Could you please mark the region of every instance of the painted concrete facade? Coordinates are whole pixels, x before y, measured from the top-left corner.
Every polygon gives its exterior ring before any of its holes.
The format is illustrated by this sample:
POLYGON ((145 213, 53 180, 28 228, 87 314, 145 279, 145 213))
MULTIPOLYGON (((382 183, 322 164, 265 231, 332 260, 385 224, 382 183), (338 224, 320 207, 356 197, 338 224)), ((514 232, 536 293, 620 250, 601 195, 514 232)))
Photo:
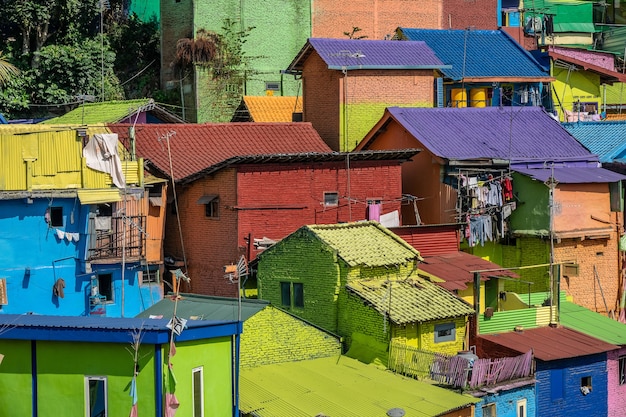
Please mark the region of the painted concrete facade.
POLYGON ((474 417, 487 417, 493 415, 488 413, 495 406, 496 415, 500 417, 526 417, 539 416, 536 412, 536 406, 535 385, 531 383, 520 387, 498 390, 497 387, 486 394, 484 392, 480 394, 485 396, 480 397, 481 402, 476 404, 474 417))
MULTIPOLYGON (((400 180, 400 161, 350 161, 350 180, 343 162, 288 164, 245 165, 221 170, 212 175, 195 181, 177 190, 179 210, 186 215, 180 217, 185 251, 188 262, 189 276, 194 277, 191 286, 194 293, 210 295, 235 296, 238 288, 224 277, 224 266, 234 263, 243 255, 249 260, 253 260, 261 249, 255 247, 254 239, 268 238, 277 241, 306 224, 330 224, 367 219, 367 198, 378 198, 383 202, 382 214, 400 210, 401 187, 400 180), (219 218, 206 218, 204 205, 197 202, 205 194, 219 195, 219 218), (324 192, 337 192, 340 197, 338 206, 324 205, 324 192)), ((168 213, 165 252, 182 259, 177 217, 168 213)))

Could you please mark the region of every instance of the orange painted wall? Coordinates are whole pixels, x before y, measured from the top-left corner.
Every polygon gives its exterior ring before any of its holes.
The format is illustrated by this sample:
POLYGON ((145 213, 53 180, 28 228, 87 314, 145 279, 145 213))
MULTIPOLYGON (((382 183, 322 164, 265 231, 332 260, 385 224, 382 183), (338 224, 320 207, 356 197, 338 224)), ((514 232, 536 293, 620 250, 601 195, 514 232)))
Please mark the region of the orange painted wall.
POLYGON ((607 221, 611 221, 611 216, 609 194, 609 187, 607 183, 600 184, 558 184, 554 193, 554 198, 556 202, 553 229, 556 233, 576 230, 597 229, 605 229, 610 226, 605 223, 592 219, 592 216, 607 221))

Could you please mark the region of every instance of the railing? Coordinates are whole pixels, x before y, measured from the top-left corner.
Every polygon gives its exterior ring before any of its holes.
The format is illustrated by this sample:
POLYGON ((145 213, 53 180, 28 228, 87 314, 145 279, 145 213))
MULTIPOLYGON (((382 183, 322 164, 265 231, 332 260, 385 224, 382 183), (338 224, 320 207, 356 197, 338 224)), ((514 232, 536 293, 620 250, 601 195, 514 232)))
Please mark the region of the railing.
POLYGON ((88 250, 88 257, 90 261, 114 258, 120 258, 124 257, 134 259, 145 257, 145 238, 146 216, 121 216, 119 217, 110 217, 111 222, 110 227, 103 228, 96 226, 96 219, 90 219, 89 229, 91 232, 90 246, 88 250))
POLYGON ((470 389, 498 384, 504 382, 528 377, 534 375, 534 365, 532 351, 516 357, 493 359, 477 359, 472 362, 463 356, 423 351, 396 341, 392 341, 390 347, 388 368, 396 372, 419 379, 429 379, 441 384, 448 385, 455 388, 470 389))

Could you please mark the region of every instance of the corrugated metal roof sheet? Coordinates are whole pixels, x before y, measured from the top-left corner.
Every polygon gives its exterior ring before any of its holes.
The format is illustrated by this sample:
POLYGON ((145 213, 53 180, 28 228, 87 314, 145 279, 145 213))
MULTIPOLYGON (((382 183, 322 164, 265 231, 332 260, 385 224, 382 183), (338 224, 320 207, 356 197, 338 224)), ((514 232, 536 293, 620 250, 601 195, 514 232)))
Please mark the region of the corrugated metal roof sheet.
POLYGON ((365 222, 359 222, 325 225, 313 225, 303 226, 302 230, 307 230, 333 249, 337 251, 338 256, 351 266, 363 265, 371 267, 406 264, 421 258, 418 251, 396 235, 377 222, 369 221, 365 222))
MULTIPOLYGON (((180 180, 231 158, 244 155, 269 155, 313 152, 326 153, 333 152, 309 123, 304 122, 294 123, 241 123, 201 124, 147 124, 136 127, 136 154, 148 161, 159 170, 169 176, 170 172, 168 146, 164 140, 166 133, 170 132, 174 134, 169 138, 174 176, 175 180, 180 180)), ((121 141, 128 143, 128 125, 108 125, 111 131, 118 134, 121 141)))
POLYGON ((251 117, 253 122, 292 122, 292 114, 295 112, 303 112, 303 104, 302 97, 280 96, 244 96, 243 101, 251 117))
POLYGON ((565 301, 561 301, 560 306, 560 320, 562 324, 573 329, 612 344, 623 346, 626 345, 626 324, 617 321, 571 302, 565 301))
POLYGON ((306 58, 314 49, 330 69, 340 70, 344 68, 353 69, 435 69, 444 66, 432 49, 423 42, 402 42, 382 40, 310 38, 296 57, 289 66, 287 70, 296 71, 301 70, 306 58))
POLYGON ((260 417, 310 417, 318 415, 349 417, 376 417, 385 416, 387 411, 393 408, 403 408, 407 416, 426 417, 436 416, 467 407, 480 401, 475 398, 412 379, 400 376, 372 365, 368 365, 347 357, 341 356, 304 361, 276 364, 241 370, 240 389, 240 409, 245 413, 260 417))
POLYGON ((524 168, 516 166, 512 166, 512 170, 530 177, 536 180, 544 182, 552 176, 559 183, 568 183, 572 184, 585 183, 604 183, 617 182, 626 179, 626 176, 600 167, 568 167, 524 168))
MULTIPOLYGON (((434 154, 442 158, 457 160, 466 160, 492 158, 507 160, 557 160, 565 158, 579 158, 597 162, 597 156, 593 155, 554 119, 539 107, 438 108, 411 108, 391 107, 386 109, 380 124, 392 118, 420 143, 414 147, 425 147, 434 154)), ((376 132, 372 131, 356 149, 360 150, 365 149, 376 137, 376 132)))
POLYGON ((566 129, 582 144, 593 153, 598 155, 601 162, 626 162, 626 121, 603 121, 601 122, 591 122, 563 123, 562 126, 566 129))
POLYGON ((137 99, 135 100, 125 100, 88 103, 81 104, 76 108, 61 116, 46 120, 41 124, 54 124, 58 125, 69 124, 80 125, 118 122, 134 113, 140 108, 151 102, 151 99, 137 99))
POLYGON ((117 202, 122 200, 120 190, 116 188, 111 188, 109 189, 81 189, 77 191, 77 194, 81 204, 83 205, 94 204, 106 203, 111 202, 117 202))
POLYGON ((488 335, 482 335, 478 337, 503 346, 522 354, 532 349, 535 358, 544 361, 572 358, 596 354, 618 349, 620 347, 605 342, 596 338, 565 327, 553 327, 548 326, 525 330, 521 332, 511 332, 488 335))
POLYGON ((351 281, 345 286, 348 290, 353 292, 368 302, 381 314, 388 315, 391 321, 398 324, 403 324, 415 322, 423 322, 472 314, 474 311, 467 303, 445 289, 433 283, 414 276, 401 281, 369 280, 361 280, 351 281))
MULTIPOLYGON (((501 269, 501 266, 473 255, 463 252, 445 254, 424 257, 424 261, 418 265, 418 269, 426 272, 444 280, 448 284, 455 283, 455 289, 466 289, 468 284, 474 281, 474 271, 501 269)), ((518 278, 519 276, 513 272, 502 268, 500 271, 481 272, 481 279, 485 280, 489 277, 505 276, 506 277, 518 278)), ((442 284, 443 287, 450 289, 447 285, 442 284)))
MULTIPOLYGON (((235 298, 229 298, 213 296, 205 296, 199 295, 182 293, 177 303, 175 299, 168 296, 163 299, 136 316, 138 318, 148 318, 152 316, 172 317, 173 313, 176 304, 176 316, 188 319, 218 321, 236 321, 238 318, 238 300, 235 298)), ((241 317, 243 322, 264 308, 270 303, 260 300, 241 299, 241 317)))
POLYGON ((442 62, 453 67, 441 69, 445 76, 453 80, 460 80, 466 78, 491 78, 495 77, 510 78, 528 78, 528 82, 550 78, 549 75, 533 57, 505 32, 500 30, 447 30, 404 28, 397 28, 399 38, 411 41, 424 41, 435 53, 442 62))

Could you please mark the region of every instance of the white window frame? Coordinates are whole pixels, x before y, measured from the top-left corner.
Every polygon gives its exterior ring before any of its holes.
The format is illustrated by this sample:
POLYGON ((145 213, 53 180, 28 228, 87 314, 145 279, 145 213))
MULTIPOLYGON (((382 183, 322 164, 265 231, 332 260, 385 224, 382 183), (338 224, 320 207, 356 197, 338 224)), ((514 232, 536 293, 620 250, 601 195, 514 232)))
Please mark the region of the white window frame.
POLYGON ((85 407, 85 417, 91 417, 90 402, 90 391, 89 382, 94 380, 97 381, 104 381, 104 404, 105 412, 104 417, 108 417, 108 385, 106 376, 102 376, 86 375, 84 378, 84 385, 85 407))
POLYGON ((527 417, 527 399, 523 399, 517 400, 516 407, 516 416, 519 417, 527 417), (521 410, 519 409, 523 407, 521 410))
POLYGON ((192 369, 192 399, 193 417, 204 417, 204 388, 203 383, 204 385, 203 374, 203 366, 199 366, 192 369), (200 374, 200 399, 199 397, 200 405, 200 414, 196 416, 196 402, 195 391, 196 393, 195 386, 195 376, 198 371, 200 374))

